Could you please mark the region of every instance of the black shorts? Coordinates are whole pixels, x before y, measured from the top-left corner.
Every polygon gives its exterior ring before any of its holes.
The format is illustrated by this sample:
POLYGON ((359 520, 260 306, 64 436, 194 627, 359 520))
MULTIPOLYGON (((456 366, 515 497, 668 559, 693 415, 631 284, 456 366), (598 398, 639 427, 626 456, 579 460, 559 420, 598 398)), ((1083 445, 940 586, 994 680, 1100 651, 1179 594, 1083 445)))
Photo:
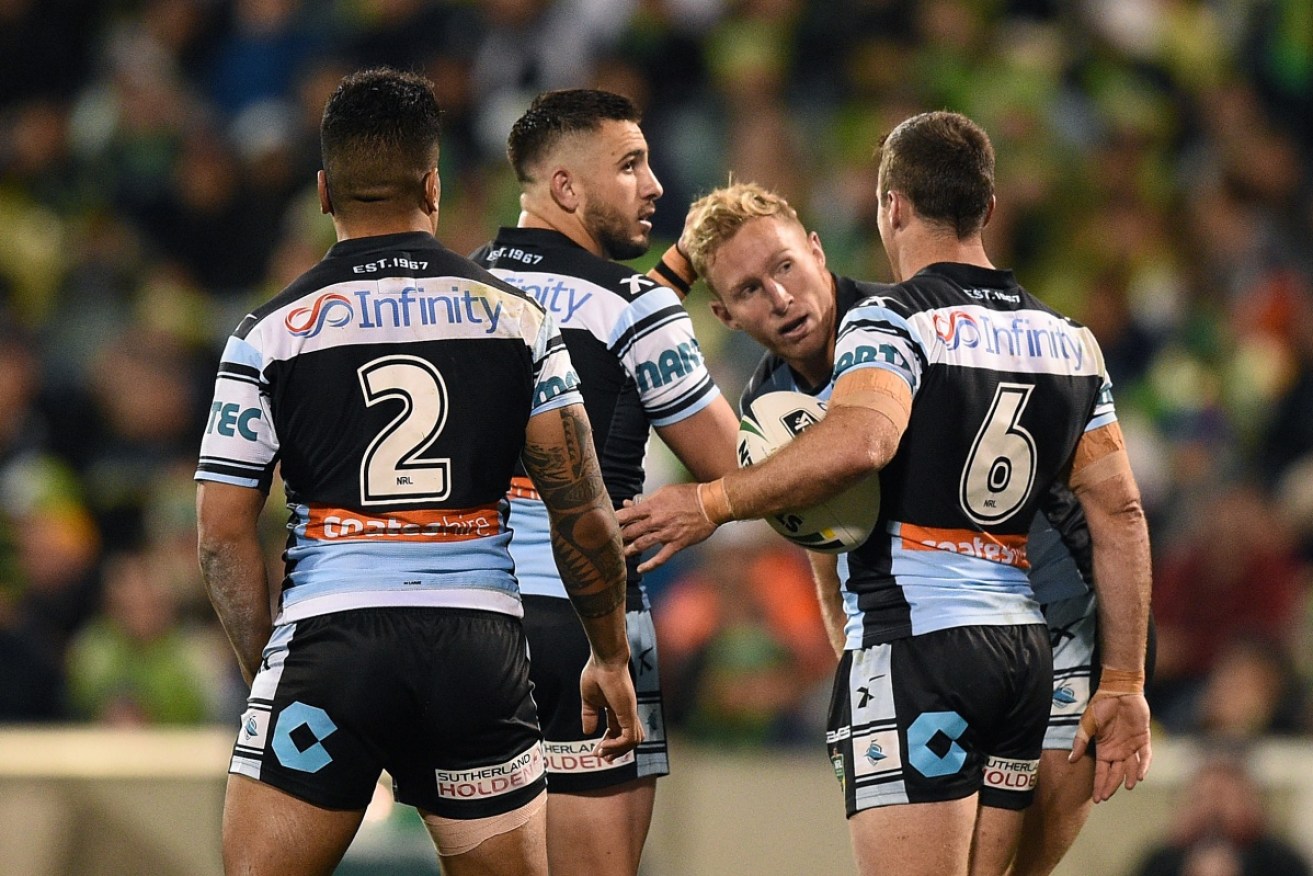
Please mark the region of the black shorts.
POLYGON ((847 815, 886 805, 954 800, 979 792, 982 805, 1022 810, 1032 801, 1039 758, 1049 716, 1052 664, 1046 625, 974 626, 947 629, 845 653, 837 671, 828 724, 827 743, 832 763, 844 791, 847 815))
POLYGON ((589 655, 589 645, 579 619, 568 599, 530 595, 523 597, 525 609, 524 626, 529 645, 530 675, 544 736, 549 791, 567 793, 611 787, 642 777, 668 775, 668 757, 658 673, 655 633, 650 610, 627 611, 626 623, 631 652, 630 667, 636 690, 639 714, 646 737, 636 750, 608 763, 591 753, 603 730, 586 737, 582 730, 581 716, 580 675, 589 655))
POLYGON ((545 773, 540 734, 529 683, 523 631, 518 618, 486 611, 430 608, 381 608, 344 611, 276 627, 253 685, 229 771, 251 777, 323 808, 353 810, 367 806, 382 769, 392 776, 398 800, 447 818, 480 818, 517 809, 544 791, 545 773))

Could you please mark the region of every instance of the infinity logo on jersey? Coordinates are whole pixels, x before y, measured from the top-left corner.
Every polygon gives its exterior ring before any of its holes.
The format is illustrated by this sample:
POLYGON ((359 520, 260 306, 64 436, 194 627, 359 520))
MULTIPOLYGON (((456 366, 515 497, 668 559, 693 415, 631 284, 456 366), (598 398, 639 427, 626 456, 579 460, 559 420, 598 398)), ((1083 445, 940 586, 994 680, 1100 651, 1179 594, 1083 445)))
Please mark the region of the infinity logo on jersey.
POLYGON ((354 315, 352 305, 347 297, 339 293, 328 293, 318 297, 310 307, 300 307, 289 312, 285 319, 284 325, 292 335, 309 338, 318 335, 326 325, 334 327, 341 327, 350 323, 354 315))
POLYGON ((443 798, 465 800, 497 797, 528 786, 541 779, 545 771, 545 761, 541 744, 535 744, 532 748, 503 763, 456 771, 437 769, 435 773, 437 795, 443 798))
POLYGON ((426 294, 423 287, 407 285, 395 293, 377 293, 368 289, 351 290, 350 295, 356 298, 354 305, 346 293, 327 292, 318 296, 310 306, 294 308, 287 315, 283 323, 290 334, 312 339, 326 327, 337 328, 352 326, 366 330, 420 326, 466 324, 487 325, 484 334, 494 334, 502 316, 502 305, 470 289, 452 285, 449 294, 426 294))
POLYGON ((1074 361, 1076 371, 1082 370, 1085 346, 1070 334, 1067 324, 1038 311, 996 315, 984 310, 976 313, 958 309, 933 314, 932 320, 935 333, 949 352, 961 348, 974 349, 980 347, 991 355, 1074 361), (1041 320, 1047 322, 1047 326, 1035 324, 1041 320))

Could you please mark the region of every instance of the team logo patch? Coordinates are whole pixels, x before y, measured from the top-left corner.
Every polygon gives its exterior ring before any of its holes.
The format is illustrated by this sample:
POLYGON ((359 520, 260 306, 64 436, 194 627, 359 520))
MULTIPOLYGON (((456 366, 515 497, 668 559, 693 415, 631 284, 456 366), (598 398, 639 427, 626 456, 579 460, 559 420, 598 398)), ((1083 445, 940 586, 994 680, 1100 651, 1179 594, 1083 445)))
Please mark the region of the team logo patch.
POLYGON ((267 744, 268 734, 269 713, 268 709, 248 708, 242 716, 237 743, 241 748, 259 751, 263 751, 267 744))
POLYGON ((901 771, 903 764, 902 753, 896 729, 890 729, 852 737, 854 776, 859 777, 901 771))
POLYGON ((994 757, 990 757, 985 765, 984 774, 984 786, 1011 791, 1025 792, 1033 790, 1037 785, 1038 760, 1020 760, 994 757))
POLYGON ((579 774, 598 772, 632 764, 635 759, 635 753, 631 751, 609 763, 593 753, 597 740, 553 741, 548 740, 544 744, 547 768, 550 772, 579 774))
POLYGON ((546 767, 542 744, 536 745, 506 762, 466 770, 450 771, 440 769, 435 771, 437 793, 439 797, 455 800, 471 800, 495 798, 531 785, 543 777, 546 767))
POLYGON ((1089 696, 1089 677, 1075 677, 1057 681, 1055 685, 1052 697, 1051 714, 1056 715, 1074 714, 1082 710, 1088 702, 1089 696))

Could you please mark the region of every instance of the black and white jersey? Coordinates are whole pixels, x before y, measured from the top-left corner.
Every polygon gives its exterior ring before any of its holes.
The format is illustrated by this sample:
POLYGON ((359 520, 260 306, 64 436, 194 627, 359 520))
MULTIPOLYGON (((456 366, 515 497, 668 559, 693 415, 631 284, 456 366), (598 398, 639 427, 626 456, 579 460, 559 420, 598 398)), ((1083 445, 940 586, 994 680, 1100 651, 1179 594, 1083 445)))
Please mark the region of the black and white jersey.
MULTIPOLYGON (((593 255, 556 230, 502 227, 496 239, 473 254, 474 260, 540 303, 557 322, 578 374, 606 486, 615 508, 642 491, 644 483, 643 460, 651 427, 677 423, 708 406, 720 394, 707 370, 687 313, 675 292, 626 266, 593 255)), ((512 493, 513 557, 523 593, 566 597, 551 551, 547 512, 527 480, 517 478, 512 493)), ((642 601, 636 558, 628 563, 631 609, 642 601)))
POLYGON ((886 368, 906 381, 914 398, 910 421, 897 453, 880 474, 881 510, 875 534, 848 556, 848 616, 859 620, 860 648, 956 625, 1043 623, 1028 581, 1027 534, 1046 494, 1069 462, 1082 434, 1116 420, 1111 388, 1097 342, 1089 330, 1052 310, 1018 285, 1011 272, 944 263, 929 266, 910 279, 857 304, 843 317, 836 341, 834 379, 859 368, 886 368))
MULTIPOLYGON (((1027 542, 1028 576, 1036 601, 1046 605, 1081 595, 1089 590, 1092 579, 1092 553, 1089 535, 1083 512, 1067 485, 1056 479, 1041 502, 1040 512, 1034 515, 1027 542)), ((746 386, 740 401, 740 410, 747 410, 751 402, 760 396, 773 391, 794 391, 807 393, 827 403, 833 387, 833 379, 819 387, 808 387, 782 358, 772 353, 765 353, 746 386)), ((836 276, 837 319, 841 321, 858 302, 869 297, 890 295, 895 288, 884 284, 866 283, 836 276)), ((861 647, 864 615, 857 608, 858 600, 850 598, 847 605, 852 611, 848 619, 849 647, 861 647)), ((849 574, 847 554, 839 557, 840 580, 846 584, 849 574)))
POLYGON ((278 464, 292 511, 279 623, 351 608, 386 606, 464 607, 522 614, 508 546, 506 494, 520 454, 530 416, 581 401, 578 381, 556 324, 539 304, 419 231, 338 242, 318 265, 243 320, 225 346, 196 478, 267 490, 278 464))

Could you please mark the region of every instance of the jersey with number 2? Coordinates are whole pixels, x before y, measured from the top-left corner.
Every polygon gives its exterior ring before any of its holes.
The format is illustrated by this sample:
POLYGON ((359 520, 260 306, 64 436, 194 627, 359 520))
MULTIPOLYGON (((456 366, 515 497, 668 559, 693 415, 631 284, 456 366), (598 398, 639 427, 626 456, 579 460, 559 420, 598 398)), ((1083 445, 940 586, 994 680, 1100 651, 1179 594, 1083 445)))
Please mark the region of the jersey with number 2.
POLYGON ((555 323, 539 304, 421 232, 339 241, 320 263, 243 321, 225 346, 196 478, 266 491, 279 464, 291 513, 279 623, 352 608, 398 606, 459 607, 522 614, 508 543, 506 492, 522 449, 529 416, 582 401, 573 367, 555 323))

